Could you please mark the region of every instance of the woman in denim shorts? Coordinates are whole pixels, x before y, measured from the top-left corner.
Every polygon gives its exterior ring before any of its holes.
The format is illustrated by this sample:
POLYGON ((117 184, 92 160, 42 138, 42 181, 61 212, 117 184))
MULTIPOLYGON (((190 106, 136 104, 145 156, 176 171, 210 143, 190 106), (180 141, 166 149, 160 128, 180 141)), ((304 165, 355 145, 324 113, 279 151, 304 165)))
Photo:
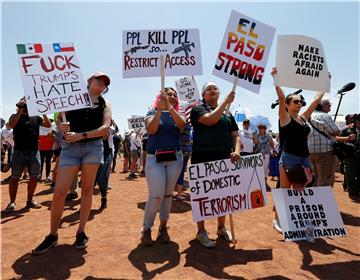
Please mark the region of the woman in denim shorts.
POLYGON ((144 122, 148 133, 147 154, 145 170, 149 194, 145 209, 143 225, 141 236, 141 243, 146 246, 152 245, 151 229, 154 223, 156 215, 159 209, 160 224, 157 241, 161 243, 166 243, 170 241, 166 226, 169 216, 171 206, 173 189, 181 171, 183 162, 182 152, 180 146, 180 132, 185 126, 185 119, 177 111, 179 107, 176 91, 172 88, 165 88, 156 99, 154 108, 148 112, 144 122))
POLYGON ((45 239, 37 248, 33 250, 33 254, 42 254, 58 243, 57 242, 58 238, 57 233, 64 208, 65 199, 73 180, 81 168, 82 179, 80 220, 75 243, 76 249, 82 249, 87 247, 89 239, 84 232, 91 208, 94 183, 98 168, 103 160, 103 143, 102 139, 109 131, 111 120, 111 110, 110 103, 103 98, 102 94, 108 91, 110 80, 106 74, 99 72, 95 72, 88 80, 88 89, 93 106, 89 108, 82 109, 66 112, 66 116, 68 123, 63 123, 59 126, 63 134, 65 142, 62 147, 51 209, 51 224, 50 233, 45 239))
MULTIPOLYGON (((324 92, 318 92, 314 99, 307 109, 301 114, 299 112, 305 104, 303 97, 297 94, 290 94, 285 97, 285 96, 280 86, 276 85, 275 87, 279 102, 279 128, 281 148, 282 150, 279 162, 280 180, 280 188, 288 188, 292 187, 295 189, 300 190, 304 188, 303 184, 292 182, 289 179, 285 171, 286 169, 290 169, 299 165, 305 167, 306 172, 310 172, 311 165, 310 164, 307 137, 310 131, 310 127, 306 123, 324 95, 324 92)), ((274 229, 280 233, 282 233, 282 231, 275 208, 275 217, 272 224, 274 229)), ((276 66, 272 70, 271 74, 275 79, 277 72, 276 66)))

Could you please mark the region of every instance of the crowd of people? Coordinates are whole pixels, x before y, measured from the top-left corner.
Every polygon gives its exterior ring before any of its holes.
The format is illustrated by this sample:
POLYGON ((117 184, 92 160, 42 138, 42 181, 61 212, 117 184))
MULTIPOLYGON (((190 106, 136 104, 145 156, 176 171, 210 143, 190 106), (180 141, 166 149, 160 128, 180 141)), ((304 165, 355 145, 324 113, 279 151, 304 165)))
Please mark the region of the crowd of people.
MULTIPOLYGON (((250 129, 250 119, 242 120, 241 129, 227 109, 236 96, 232 90, 220 102, 220 89, 213 81, 206 82, 201 90, 202 98, 200 104, 192 108, 190 118, 186 118, 174 88, 166 87, 157 94, 153 105, 145 116, 145 129, 137 129, 128 132, 122 137, 111 113, 111 105, 104 97, 111 83, 110 78, 102 72, 96 72, 86 80, 93 107, 55 114, 53 119, 43 116, 29 117, 25 97, 16 104, 16 113, 7 121, 1 121, 2 172, 8 172, 7 166, 11 166, 11 176, 9 180, 9 203, 4 211, 10 213, 16 210, 16 198, 19 181, 25 171, 29 177, 26 207, 35 209, 42 207, 33 197, 38 182, 48 183, 53 193, 49 233, 39 245, 33 250, 33 254, 42 254, 57 244, 59 224, 64 210, 65 200, 78 198, 78 187, 81 186, 81 197, 80 220, 74 244, 77 249, 87 248, 89 240, 85 230, 91 207, 94 187, 98 185, 101 195, 101 209, 107 209, 107 194, 110 188, 109 177, 116 171, 118 155, 123 155, 122 173, 128 173, 127 180, 133 180, 142 177, 146 178, 148 193, 140 237, 140 243, 147 247, 153 244, 151 231, 158 211, 160 222, 156 241, 168 244, 170 237, 167 226, 172 200, 184 200, 184 177, 188 165, 224 159, 238 161, 241 157, 260 153, 263 159, 266 187, 268 177, 279 178, 277 188, 293 188, 300 191, 309 186, 334 186, 336 168, 339 164, 344 175, 344 188, 352 199, 359 199, 360 191, 359 167, 360 151, 360 114, 347 115, 346 126, 341 130, 329 114, 331 107, 330 101, 324 97, 324 92, 317 93, 306 109, 302 110, 306 103, 300 94, 290 94, 285 96, 280 86, 274 86, 279 102, 279 134, 272 133, 266 123, 256 123, 256 130, 250 129), (339 162, 333 152, 334 141, 350 144, 355 149, 339 162)), ((208 235, 204 221, 197 222, 196 240, 207 249, 217 245, 208 235)), ((217 217, 217 235, 229 242, 233 241, 231 233, 225 226, 226 216, 217 217)), ((274 206, 275 217, 271 225, 281 234, 282 229, 274 206)), ((274 67, 270 75, 275 77, 278 71, 274 67)))

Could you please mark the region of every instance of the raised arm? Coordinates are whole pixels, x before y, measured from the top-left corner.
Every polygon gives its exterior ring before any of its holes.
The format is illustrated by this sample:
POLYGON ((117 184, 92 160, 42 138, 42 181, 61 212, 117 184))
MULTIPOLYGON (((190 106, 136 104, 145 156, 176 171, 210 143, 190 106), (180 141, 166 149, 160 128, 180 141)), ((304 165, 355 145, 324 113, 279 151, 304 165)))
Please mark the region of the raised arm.
POLYGON ((235 97, 235 92, 233 91, 231 91, 228 95, 226 99, 217 107, 212 112, 208 113, 205 114, 198 119, 198 122, 205 125, 210 126, 212 126, 216 124, 220 119, 227 105, 232 103, 235 97))
MULTIPOLYGON (((280 126, 283 127, 288 124, 291 120, 289 115, 286 109, 286 100, 285 95, 281 87, 277 85, 275 85, 275 88, 279 103, 279 109, 278 114, 280 122, 280 126)), ((271 73, 274 79, 275 82, 276 80, 277 71, 276 67, 273 67, 271 73)))
POLYGON ((309 120, 310 117, 313 112, 316 108, 317 106, 320 102, 322 98, 325 93, 326 92, 318 92, 315 97, 314 99, 309 106, 304 112, 301 116, 306 120, 309 120))
POLYGON ((14 129, 19 120, 23 112, 26 105, 26 102, 24 97, 23 96, 17 104, 17 110, 16 114, 11 115, 11 117, 9 119, 8 124, 9 128, 14 129))

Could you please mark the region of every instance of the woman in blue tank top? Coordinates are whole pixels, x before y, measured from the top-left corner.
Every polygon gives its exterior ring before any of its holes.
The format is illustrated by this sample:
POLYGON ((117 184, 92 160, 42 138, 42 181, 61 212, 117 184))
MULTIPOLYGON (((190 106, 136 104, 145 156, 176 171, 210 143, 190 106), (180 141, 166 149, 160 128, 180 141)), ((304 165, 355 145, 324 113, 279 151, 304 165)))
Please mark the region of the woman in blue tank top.
MULTIPOLYGON (((290 94, 285 97, 284 93, 280 86, 276 85, 275 87, 279 102, 279 109, 278 113, 279 117, 279 125, 280 141, 282 146, 282 150, 279 162, 280 184, 280 188, 288 188, 292 187, 297 190, 301 190, 304 188, 304 184, 292 182, 286 174, 286 169, 290 169, 297 166, 302 166, 305 168, 305 172, 309 173, 311 165, 309 159, 309 154, 307 141, 307 137, 310 131, 310 127, 306 123, 325 93, 323 92, 318 92, 309 106, 304 112, 300 114, 300 111, 305 104, 301 95, 294 94, 290 94)), ((282 234, 282 231, 275 208, 275 217, 273 221, 273 228, 282 234)), ((272 70, 271 74, 274 78, 277 73, 276 66, 272 70)))
POLYGON ((111 122, 111 110, 110 103, 106 101, 101 95, 107 91, 111 81, 106 74, 99 72, 95 72, 88 80, 88 90, 93 106, 89 108, 82 109, 66 112, 68 123, 62 123, 60 129, 64 137, 65 142, 62 147, 55 185, 53 200, 51 206, 51 224, 50 233, 38 247, 33 250, 33 254, 42 254, 57 244, 58 237, 57 233, 64 208, 65 199, 71 185, 80 168, 82 177, 80 220, 76 236, 75 246, 78 250, 86 248, 89 240, 85 233, 85 226, 90 213, 92 201, 94 183, 98 168, 103 160, 103 136, 107 135, 111 122))

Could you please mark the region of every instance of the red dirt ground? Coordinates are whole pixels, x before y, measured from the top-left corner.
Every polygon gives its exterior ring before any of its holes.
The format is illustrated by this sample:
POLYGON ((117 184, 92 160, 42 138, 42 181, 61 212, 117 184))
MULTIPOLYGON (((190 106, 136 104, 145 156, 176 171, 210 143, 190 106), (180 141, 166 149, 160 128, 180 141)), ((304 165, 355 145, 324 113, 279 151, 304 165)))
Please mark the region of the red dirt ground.
MULTIPOLYGON (((147 195, 146 178, 129 181, 125 179, 126 174, 111 173, 110 182, 112 189, 108 195, 108 208, 102 212, 98 210, 100 203, 99 190, 95 191, 92 209, 86 232, 90 239, 89 248, 79 251, 72 246, 76 232, 79 214, 79 199, 67 204, 64 213, 57 246, 41 256, 31 256, 30 251, 38 245, 49 231, 49 209, 52 197, 48 184, 39 183, 35 198, 42 204, 42 208, 28 211, 24 208, 26 199, 26 181, 21 181, 17 199, 17 211, 12 214, 2 213, 1 224, 1 275, 2 279, 195 279, 356 279, 360 279, 360 233, 359 202, 350 200, 342 188, 342 175, 338 173, 334 190, 335 196, 349 237, 317 239, 315 243, 302 242, 284 242, 281 235, 271 228, 273 200, 268 192, 268 206, 261 208, 233 215, 238 243, 236 248, 222 240, 217 240, 217 249, 207 249, 200 246, 195 240, 196 226, 192 219, 189 199, 182 202, 173 201, 169 225, 169 233, 173 242, 166 245, 156 244, 152 247, 143 247, 139 245, 139 238, 147 195)), ((8 184, 2 183, 1 197, 2 209, 8 204, 8 184)), ((216 221, 211 221, 206 223, 211 238, 216 238, 216 221)), ((158 219, 152 233, 154 239, 157 233, 158 219)), ((274 188, 275 182, 269 180, 270 185, 274 188)), ((5 179, 10 174, 2 174, 5 179)))

